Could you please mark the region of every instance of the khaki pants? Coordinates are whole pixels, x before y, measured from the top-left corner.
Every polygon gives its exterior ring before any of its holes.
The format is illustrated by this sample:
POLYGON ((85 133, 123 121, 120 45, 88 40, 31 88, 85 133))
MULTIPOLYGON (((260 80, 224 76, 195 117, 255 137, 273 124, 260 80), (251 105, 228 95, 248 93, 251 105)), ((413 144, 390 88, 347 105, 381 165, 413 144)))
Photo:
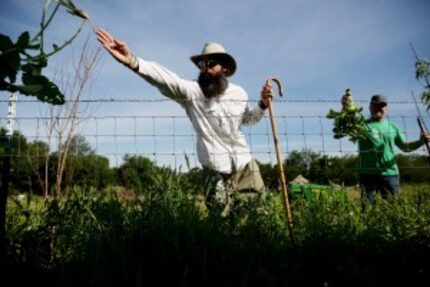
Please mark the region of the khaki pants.
POLYGON ((226 189, 231 191, 248 192, 262 192, 264 189, 264 183, 262 179, 259 167, 255 160, 251 160, 248 164, 241 169, 231 175, 229 175, 223 180, 225 180, 224 184, 226 189))
POLYGON ((216 187, 206 194, 206 202, 209 209, 211 209, 216 206, 218 210, 222 210, 222 214, 226 215, 229 211, 233 203, 235 197, 245 198, 246 200, 257 197, 260 193, 261 196, 264 193, 265 189, 264 183, 262 179, 259 167, 255 160, 251 160, 245 167, 232 174, 217 174, 221 176, 222 180, 218 180, 216 187))

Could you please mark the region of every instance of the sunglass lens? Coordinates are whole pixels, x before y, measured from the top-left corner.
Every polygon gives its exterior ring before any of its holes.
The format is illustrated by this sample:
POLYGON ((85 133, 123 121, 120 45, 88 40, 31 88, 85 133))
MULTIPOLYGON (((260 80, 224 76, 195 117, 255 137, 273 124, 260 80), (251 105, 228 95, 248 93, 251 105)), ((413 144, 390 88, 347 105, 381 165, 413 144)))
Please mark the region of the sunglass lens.
POLYGON ((201 69, 205 67, 206 67, 206 60, 202 60, 198 62, 197 61, 197 66, 201 69))
POLYGON ((197 66, 201 69, 208 67, 206 68, 212 68, 219 64, 220 63, 216 60, 212 59, 207 59, 209 60, 202 60, 197 63, 197 66))
POLYGON ((209 59, 211 60, 208 60, 206 64, 207 66, 207 67, 211 68, 215 67, 218 63, 219 62, 213 59, 209 59))

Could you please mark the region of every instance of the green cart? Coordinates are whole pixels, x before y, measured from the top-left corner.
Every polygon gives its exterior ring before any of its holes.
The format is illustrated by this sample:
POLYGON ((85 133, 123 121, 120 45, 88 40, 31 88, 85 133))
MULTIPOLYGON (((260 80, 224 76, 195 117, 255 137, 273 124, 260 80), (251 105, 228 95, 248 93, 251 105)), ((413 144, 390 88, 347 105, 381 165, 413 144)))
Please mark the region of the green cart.
POLYGON ((303 197, 306 199, 310 199, 316 196, 317 196, 322 192, 329 193, 333 191, 333 187, 324 185, 312 184, 307 184, 292 183, 288 184, 288 193, 290 198, 293 199, 301 197, 303 197))

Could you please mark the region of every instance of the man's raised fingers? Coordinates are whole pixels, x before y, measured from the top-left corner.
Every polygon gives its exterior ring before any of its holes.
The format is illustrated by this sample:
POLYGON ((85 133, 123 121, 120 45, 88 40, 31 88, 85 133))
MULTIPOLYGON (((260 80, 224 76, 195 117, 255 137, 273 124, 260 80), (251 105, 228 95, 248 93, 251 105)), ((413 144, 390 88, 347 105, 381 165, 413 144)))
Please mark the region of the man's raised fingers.
POLYGON ((99 29, 96 33, 99 38, 108 43, 113 42, 114 40, 114 39, 109 33, 102 29, 99 29))

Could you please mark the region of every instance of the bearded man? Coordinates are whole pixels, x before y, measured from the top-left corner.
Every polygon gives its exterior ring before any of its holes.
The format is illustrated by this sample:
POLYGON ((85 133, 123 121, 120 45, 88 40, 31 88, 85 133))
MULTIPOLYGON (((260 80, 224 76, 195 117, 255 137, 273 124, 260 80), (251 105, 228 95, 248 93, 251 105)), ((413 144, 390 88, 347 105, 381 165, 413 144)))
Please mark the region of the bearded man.
POLYGON ((137 57, 131 53, 126 43, 115 39, 105 30, 101 29, 96 32, 98 40, 103 46, 115 59, 135 72, 160 91, 165 96, 175 101, 184 108, 195 130, 197 137, 197 152, 199 161, 208 174, 218 183, 215 192, 208 192, 207 197, 208 207, 214 202, 220 203, 226 208, 231 202, 231 198, 234 193, 258 194, 264 192, 264 185, 258 165, 252 156, 244 134, 241 130, 242 125, 254 125, 262 118, 272 96, 271 84, 265 84, 261 91, 259 104, 252 108, 248 104, 248 96, 244 89, 228 81, 228 77, 232 76, 236 70, 236 61, 230 54, 226 52, 223 46, 217 43, 208 43, 204 45, 202 53, 191 57, 192 62, 201 70, 197 81, 184 80, 171 71, 157 63, 148 61, 137 57))

